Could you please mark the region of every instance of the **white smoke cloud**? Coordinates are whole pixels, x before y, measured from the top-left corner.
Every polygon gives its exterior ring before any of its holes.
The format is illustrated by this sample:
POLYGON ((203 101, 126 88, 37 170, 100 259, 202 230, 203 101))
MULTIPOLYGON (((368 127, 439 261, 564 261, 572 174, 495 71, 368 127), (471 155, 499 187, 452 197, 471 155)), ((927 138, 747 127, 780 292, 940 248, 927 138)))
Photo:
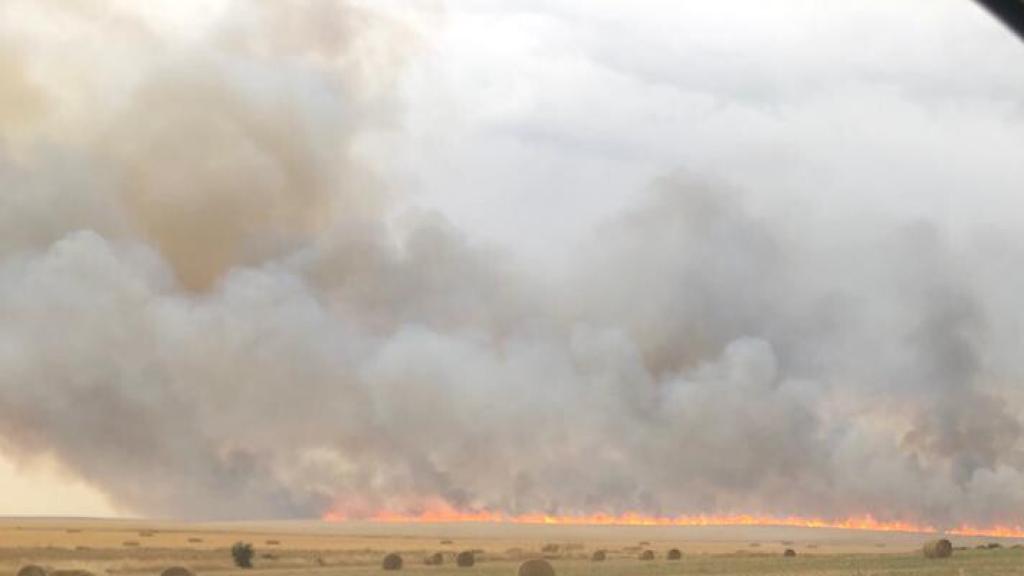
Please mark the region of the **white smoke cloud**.
MULTIPOLYGON (((752 513, 836 517, 859 514, 940 524, 1020 522, 1012 513, 1024 499, 1019 342, 1022 244, 1013 230, 956 236, 929 218, 851 211, 849 222, 827 226, 807 212, 763 208, 758 191, 717 177, 665 176, 605 218, 557 277, 486 244, 438 214, 410 209, 404 191, 368 157, 396 136, 401 72, 430 41, 437 14, 401 18, 353 3, 223 4, 186 34, 154 25, 153 15, 115 4, 12 2, 5 9, 9 41, 0 46, 0 86, 12 87, 0 104, 0 433, 20 457, 44 451, 127 509, 153 515, 226 518, 317 516, 333 506, 355 516, 385 509, 413 512, 438 498, 457 508, 528 512, 752 513), (78 48, 87 79, 50 64, 72 49, 78 48), (46 21, 63 21, 74 42, 56 44, 46 21), (125 56, 88 42, 102 32, 125 56)), ((719 77, 726 93, 740 80, 719 77)))

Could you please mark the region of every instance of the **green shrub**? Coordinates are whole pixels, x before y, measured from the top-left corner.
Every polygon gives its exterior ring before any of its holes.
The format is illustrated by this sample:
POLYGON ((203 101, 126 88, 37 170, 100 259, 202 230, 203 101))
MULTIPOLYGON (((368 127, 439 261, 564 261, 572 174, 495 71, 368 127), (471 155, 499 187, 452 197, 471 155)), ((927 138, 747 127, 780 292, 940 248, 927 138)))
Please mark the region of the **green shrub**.
POLYGON ((238 542, 232 546, 231 551, 232 556, 236 565, 241 568, 252 568, 252 559, 254 555, 254 549, 250 543, 238 542))

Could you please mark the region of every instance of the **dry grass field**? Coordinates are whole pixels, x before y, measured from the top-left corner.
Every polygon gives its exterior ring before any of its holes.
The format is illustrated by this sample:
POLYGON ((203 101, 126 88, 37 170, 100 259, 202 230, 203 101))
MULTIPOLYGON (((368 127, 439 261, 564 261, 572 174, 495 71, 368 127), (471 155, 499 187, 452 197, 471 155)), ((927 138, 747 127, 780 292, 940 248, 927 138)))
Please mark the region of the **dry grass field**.
POLYGON ((165 568, 181 564, 199 574, 277 576, 308 574, 312 576, 363 576, 382 573, 380 561, 387 552, 398 552, 404 559, 403 573, 439 576, 457 572, 469 576, 512 576, 523 559, 547 556, 559 576, 656 576, 678 574, 854 574, 947 575, 1024 574, 1024 551, 1015 541, 978 538, 953 539, 958 549, 950 560, 926 560, 919 551, 925 535, 855 532, 835 530, 758 527, 657 528, 653 527, 575 527, 475 524, 416 525, 295 522, 230 524, 192 524, 119 520, 13 519, 0 520, 0 570, 13 575, 21 565, 32 563, 51 569, 86 569, 97 575, 157 575, 165 568), (251 543, 256 550, 253 570, 235 568, 229 549, 237 540, 251 543), (462 550, 477 550, 477 563, 471 568, 456 568, 453 555, 462 550), (439 551, 445 559, 441 566, 424 565, 425 557, 439 551), (636 558, 642 549, 654 550, 657 559, 645 563, 636 558), (664 557, 671 547, 684 552, 681 561, 669 561, 664 557), (606 550, 607 562, 590 562, 594 550, 606 550), (788 547, 798 552, 796 558, 784 558, 781 553, 788 547), (977 549, 988 542, 999 542, 999 548, 977 549))

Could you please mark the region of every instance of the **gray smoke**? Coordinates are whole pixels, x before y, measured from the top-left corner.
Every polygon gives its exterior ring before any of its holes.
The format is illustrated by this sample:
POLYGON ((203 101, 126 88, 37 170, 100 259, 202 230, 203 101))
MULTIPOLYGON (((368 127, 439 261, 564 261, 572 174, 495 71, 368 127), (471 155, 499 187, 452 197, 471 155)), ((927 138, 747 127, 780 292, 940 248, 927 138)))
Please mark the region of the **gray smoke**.
POLYGON ((402 210, 401 191, 385 190, 359 156, 360 136, 397 121, 390 86, 422 41, 406 24, 346 3, 231 3, 188 41, 174 40, 137 15, 85 0, 78 2, 8 2, 0 54, 0 437, 20 457, 47 452, 129 512, 194 518, 311 517, 333 507, 353 517, 383 509, 413 513, 437 499, 461 509, 529 513, 746 513, 835 517, 860 514, 941 525, 1015 523, 1024 500, 1020 335, 1024 253, 1020 235, 994 232, 955 243, 935 222, 861 217, 827 230, 811 221, 760 214, 730 188, 680 173, 636 193, 636 206, 603 224, 560 281, 548 281, 497 249, 474 244, 437 214, 402 210), (62 49, 36 25, 40 15, 62 24, 82 53, 62 49))

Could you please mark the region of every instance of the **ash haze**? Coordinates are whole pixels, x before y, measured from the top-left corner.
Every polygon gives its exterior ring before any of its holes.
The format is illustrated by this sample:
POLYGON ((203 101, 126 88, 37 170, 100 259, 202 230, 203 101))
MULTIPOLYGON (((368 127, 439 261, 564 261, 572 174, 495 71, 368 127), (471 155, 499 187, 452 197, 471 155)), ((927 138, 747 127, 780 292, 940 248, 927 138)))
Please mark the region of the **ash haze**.
POLYGON ((33 498, 0 501, 6 514, 35 513, 47 494, 69 490, 59 512, 193 518, 309 518, 332 511, 354 519, 384 510, 412 514, 438 501, 456 509, 527 513, 755 514, 836 518, 861 515, 940 526, 1022 525, 1024 505, 1024 205, 1024 46, 973 3, 960 1, 702 2, 133 2, 90 0, 6 0, 0 7, 0 434, 4 460, 0 492, 42 474, 33 498))

